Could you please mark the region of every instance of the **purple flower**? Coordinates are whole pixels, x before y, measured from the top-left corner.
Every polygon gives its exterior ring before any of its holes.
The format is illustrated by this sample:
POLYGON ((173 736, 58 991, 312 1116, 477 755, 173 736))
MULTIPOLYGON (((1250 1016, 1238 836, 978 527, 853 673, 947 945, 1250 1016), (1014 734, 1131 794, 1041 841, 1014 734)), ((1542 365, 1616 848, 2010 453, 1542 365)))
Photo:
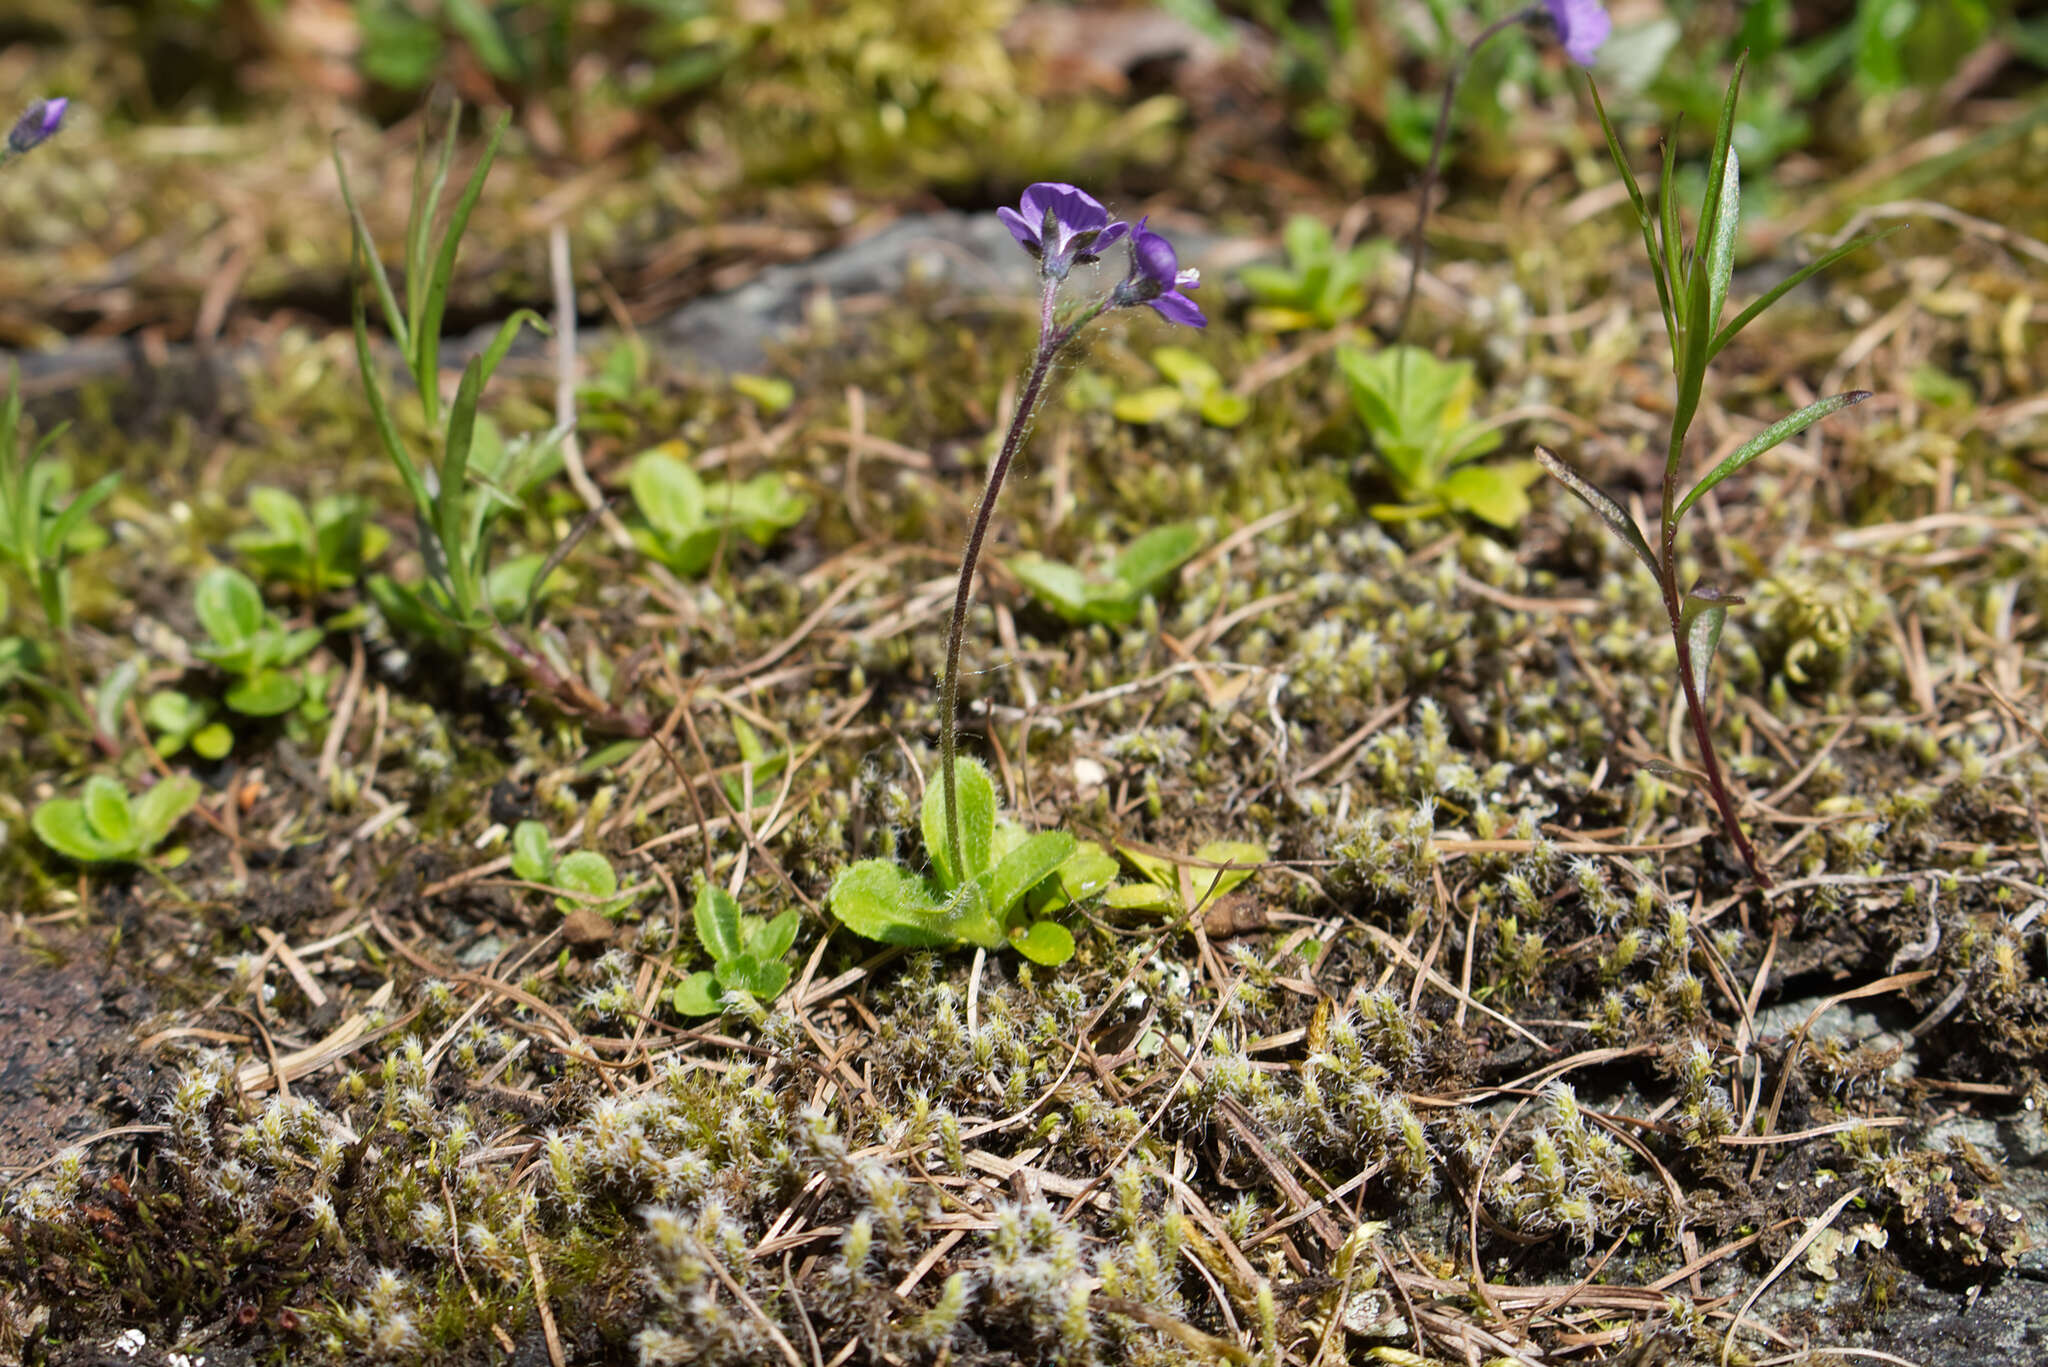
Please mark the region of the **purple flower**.
POLYGON ((1582 66, 1591 66, 1599 49, 1608 38, 1613 23, 1601 0, 1544 0, 1548 15, 1557 32, 1561 45, 1572 60, 1582 66))
POLYGON ((26 153, 50 138, 60 130, 69 102, 68 98, 61 97, 51 100, 38 99, 30 104, 9 132, 7 143, 8 151, 17 155, 26 153))
POLYGON ((1179 268, 1176 251, 1165 237, 1147 228, 1148 219, 1141 219, 1131 236, 1131 272, 1124 282, 1119 284, 1113 306, 1143 303, 1150 305, 1171 323, 1199 328, 1206 326, 1206 319, 1199 306, 1182 292, 1199 287, 1199 270, 1179 268))
POLYGON ((1072 265, 1091 263, 1129 231, 1128 223, 1113 221, 1102 203, 1072 185, 1061 183, 1034 183, 1022 193, 1020 211, 1002 207, 996 213, 1018 242, 1041 262, 1042 275, 1055 279, 1064 279, 1072 265))

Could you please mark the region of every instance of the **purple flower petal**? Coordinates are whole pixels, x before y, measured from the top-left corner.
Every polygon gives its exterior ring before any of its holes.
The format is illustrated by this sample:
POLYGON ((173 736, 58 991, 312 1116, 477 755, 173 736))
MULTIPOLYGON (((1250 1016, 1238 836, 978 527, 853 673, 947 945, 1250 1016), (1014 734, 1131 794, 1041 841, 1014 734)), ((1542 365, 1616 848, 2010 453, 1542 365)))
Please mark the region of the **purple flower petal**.
POLYGON ((1611 18, 1601 0, 1544 0, 1551 22, 1556 27, 1561 45, 1572 60, 1582 66, 1591 66, 1600 48, 1608 38, 1612 27, 1611 18))
POLYGON ((1132 240, 1133 263, 1135 272, 1164 291, 1170 291, 1175 287, 1178 270, 1177 254, 1169 241, 1163 236, 1148 229, 1148 217, 1141 220, 1133 231, 1132 240))
POLYGON ((60 97, 49 100, 39 99, 31 103, 9 131, 6 141, 6 152, 12 156, 28 152, 53 136, 60 130, 69 102, 68 98, 60 97))
POLYGON ((1036 256, 1041 252, 1038 226, 1017 211, 1004 206, 996 210, 997 215, 1019 244, 1036 256))
POLYGON ((1175 291, 1146 302, 1170 323, 1197 328, 1206 327, 1206 318, 1199 306, 1191 299, 1175 291))

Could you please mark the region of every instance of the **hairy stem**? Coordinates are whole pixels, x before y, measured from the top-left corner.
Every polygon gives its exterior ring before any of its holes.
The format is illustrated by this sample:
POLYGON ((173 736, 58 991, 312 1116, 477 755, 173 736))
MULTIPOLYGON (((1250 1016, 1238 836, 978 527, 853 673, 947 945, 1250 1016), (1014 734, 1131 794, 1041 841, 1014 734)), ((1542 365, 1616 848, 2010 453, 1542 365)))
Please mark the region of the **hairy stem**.
POLYGON ((1403 300, 1388 340, 1397 342, 1403 336, 1413 308, 1425 249, 1425 232, 1432 194, 1439 175, 1456 93, 1467 70, 1481 48, 1496 35, 1508 28, 1535 20, 1541 13, 1540 9, 1533 7, 1507 15, 1488 26, 1467 46, 1446 80, 1425 171, 1418 188, 1417 214, 1409 246, 1410 270, 1403 300))
POLYGON ((1055 328, 1052 314, 1060 280, 1049 277, 1045 280, 1041 308, 1041 334, 1031 369, 983 491, 964 551, 948 633, 948 643, 938 700, 941 734, 941 773, 946 821, 947 850, 957 877, 966 878, 959 828, 955 766, 957 745, 958 668, 976 568, 997 498, 1011 465, 1022 444, 1058 352, 1107 304, 1102 300, 1065 328, 1055 328))

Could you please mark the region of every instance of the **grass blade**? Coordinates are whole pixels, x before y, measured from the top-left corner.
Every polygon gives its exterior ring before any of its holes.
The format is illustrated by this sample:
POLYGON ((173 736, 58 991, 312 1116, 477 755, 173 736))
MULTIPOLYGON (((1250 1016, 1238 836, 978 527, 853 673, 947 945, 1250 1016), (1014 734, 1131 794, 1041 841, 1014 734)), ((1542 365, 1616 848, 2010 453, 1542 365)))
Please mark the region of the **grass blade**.
POLYGON ((1721 462, 1689 492, 1677 506, 1674 517, 1681 517, 1700 497, 1730 476, 1768 451, 1833 413, 1871 397, 1871 392, 1858 390, 1832 396, 1818 401, 1784 418, 1763 431, 1721 462))
MULTIPOLYGON (((442 238, 417 327, 416 367, 423 393, 431 388, 438 370, 440 332, 457 254, 468 222, 490 170, 510 117, 502 114, 492 124, 478 163, 454 208, 442 238)), ((429 404, 430 419, 435 409, 429 404)))
MULTIPOLYGON (((369 336, 359 279, 351 287, 352 313, 359 369, 373 421, 388 455, 395 465, 414 502, 417 513, 423 519, 432 516, 433 504, 423 480, 414 465, 382 394, 369 336)), ((361 261, 361 244, 357 242, 356 263, 361 261)))
POLYGON ((1650 211, 1596 87, 1588 76, 1586 85, 1595 105, 1612 159, 1624 180, 1652 265, 1668 336, 1675 354, 1678 346, 1678 321, 1674 313, 1673 280, 1666 251, 1660 249, 1650 211))
POLYGON ((388 330, 398 346, 410 356, 411 342, 407 320, 401 313, 387 273, 380 259, 367 221, 354 197, 341 155, 338 137, 332 151, 344 203, 351 220, 354 240, 353 249, 352 274, 360 271, 362 259, 367 259, 388 330))
POLYGON ((1547 447, 1537 446, 1535 455, 1545 469, 1585 503, 1622 539, 1654 575, 1659 574, 1659 565, 1649 545, 1630 515, 1617 501, 1579 474, 1547 447))

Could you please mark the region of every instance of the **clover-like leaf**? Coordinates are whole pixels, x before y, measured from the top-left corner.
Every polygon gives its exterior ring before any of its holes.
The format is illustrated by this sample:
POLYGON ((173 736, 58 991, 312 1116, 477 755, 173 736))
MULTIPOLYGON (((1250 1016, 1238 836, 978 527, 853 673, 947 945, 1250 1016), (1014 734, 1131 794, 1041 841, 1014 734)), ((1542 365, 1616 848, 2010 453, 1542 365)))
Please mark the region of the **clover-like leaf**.
POLYGON ((1031 925, 1028 930, 1020 928, 1010 936, 1010 945, 1031 962, 1048 966, 1057 966, 1071 960, 1075 952, 1075 943, 1070 932, 1055 922, 1040 921, 1031 925))
POLYGON ((1071 622, 1086 621, 1091 606, 1092 588, 1084 574, 1073 566, 1028 553, 1006 561, 1007 568, 1021 580, 1034 596, 1059 616, 1071 622))
POLYGON ((195 589, 194 602, 195 613, 216 648, 223 652, 231 652, 243 647, 262 629, 267 615, 258 588, 248 577, 229 567, 217 566, 202 576, 195 589))
POLYGON ((1190 881, 1197 898, 1205 901, 1221 897, 1251 878, 1270 856, 1265 846, 1252 842, 1220 840, 1206 843, 1194 854, 1198 865, 1237 865, 1230 868, 1193 867, 1189 871, 1190 881))
POLYGON ((104 775, 95 775, 87 780, 82 795, 84 814, 94 833, 109 846, 118 849, 133 849, 139 846, 137 827, 125 788, 116 780, 104 775))
POLYGON ((1497 527, 1511 529, 1521 525, 1531 506, 1525 489, 1540 473, 1540 468, 1527 461, 1497 465, 1467 465, 1451 472, 1440 486, 1439 493, 1445 504, 1455 511, 1468 512, 1497 527))
POLYGON ((46 801, 37 807, 32 818, 31 825, 39 839, 52 850, 80 863, 118 862, 130 859, 135 852, 129 847, 110 843, 96 831, 87 817, 83 803, 76 799, 63 798, 46 801))
POLYGON ((1101 892, 1113 883, 1118 871, 1118 863, 1095 841, 1081 841, 1073 852, 1055 871, 1052 881, 1035 889, 1031 902, 1034 909, 1042 914, 1076 903, 1101 892))
POLYGON ((706 952, 721 963, 740 955, 746 947, 741 936, 741 911, 735 899, 724 889, 707 877, 700 879, 693 915, 697 935, 706 952))
POLYGON ((793 944, 801 923, 801 915, 797 909, 791 908, 754 929, 746 938, 745 950, 764 962, 775 962, 780 960, 793 944))
POLYGON ((950 893, 991 868, 991 849, 998 808, 997 794, 986 767, 970 757, 956 757, 955 768, 960 843, 965 869, 954 869, 945 810, 945 786, 936 775, 928 779, 921 810, 921 830, 940 886, 950 893))
POLYGON ((629 476, 629 487, 642 517, 664 538, 680 539, 698 531, 706 523, 706 496, 702 478, 674 452, 681 449, 673 443, 644 452, 636 458, 629 476))
POLYGON ((722 991, 717 979, 710 970, 694 972, 675 986, 670 995, 671 1006, 680 1014, 688 1016, 707 1016, 723 1012, 722 991))
POLYGON ((133 801, 131 808, 133 823, 133 847, 144 854, 154 848, 196 804, 201 792, 201 785, 190 776, 180 775, 162 779, 133 801))
POLYGON ((1135 594, 1141 596, 1156 592, 1200 547, 1200 533, 1193 524, 1180 523, 1154 528, 1144 533, 1118 554, 1115 564, 1115 576, 1135 594))
POLYGON ((552 885, 570 895, 556 898, 557 908, 566 914, 588 907, 608 914, 617 908, 606 901, 618 890, 617 874, 603 854, 581 849, 564 857, 556 864, 551 881, 552 885))
POLYGON ((1120 884, 1108 888, 1103 897, 1104 905, 1113 909, 1155 912, 1172 912, 1180 909, 1179 899, 1175 891, 1151 882, 1120 884))
POLYGON ((1112 413, 1120 421, 1136 425, 1153 425, 1163 422, 1181 411, 1187 403, 1187 397, 1179 387, 1168 385, 1159 385, 1144 388, 1118 397, 1112 405, 1112 413))
POLYGON ((517 823, 512 835, 511 868, 516 877, 527 882, 546 884, 552 881, 555 865, 555 857, 546 827, 540 821, 526 820, 517 823))
POLYGON ((727 989, 744 991, 764 1002, 771 1001, 783 990, 790 978, 790 967, 780 962, 766 962, 749 953, 743 952, 730 959, 720 961, 715 972, 721 985, 727 989))
POLYGON ((265 670, 238 681, 227 690, 223 698, 231 710, 248 716, 263 717, 280 715, 297 705, 303 696, 303 687, 296 678, 275 670, 265 670))

